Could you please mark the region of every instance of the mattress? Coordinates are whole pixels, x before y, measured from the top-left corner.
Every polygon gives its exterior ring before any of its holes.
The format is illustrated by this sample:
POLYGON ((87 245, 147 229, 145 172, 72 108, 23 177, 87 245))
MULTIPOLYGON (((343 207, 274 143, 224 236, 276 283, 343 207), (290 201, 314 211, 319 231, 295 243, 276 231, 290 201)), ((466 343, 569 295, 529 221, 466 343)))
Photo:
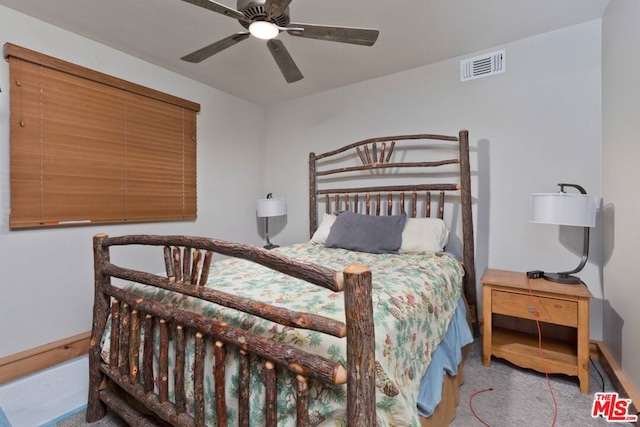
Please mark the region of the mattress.
MULTIPOLYGON (((301 261, 315 263, 341 271, 348 265, 358 263, 370 267, 373 279, 373 298, 376 344, 376 399, 378 423, 383 426, 402 425, 419 427, 417 407, 423 377, 448 329, 461 300, 463 269, 459 261, 447 254, 425 252, 404 254, 374 254, 327 248, 309 242, 275 249, 279 253, 301 261)), ((289 309, 321 315, 344 321, 343 295, 305 282, 241 259, 224 259, 213 264, 207 285, 221 291, 289 309)), ((140 284, 128 284, 128 289, 146 298, 155 299, 175 307, 196 312, 290 345, 318 354, 345 365, 346 340, 311 331, 291 328, 191 297, 140 284)), ((310 381, 312 400, 309 407, 312 424, 326 426, 345 425, 346 386, 329 387, 310 381)), ((253 365, 250 419, 253 425, 263 425, 264 391, 261 386, 261 365, 253 365)), ((279 387, 278 406, 278 426, 295 425, 295 387, 279 387)), ((237 418, 237 405, 234 398, 238 378, 229 374, 227 381, 228 418, 232 425, 237 418)), ((278 371, 278 384, 293 384, 293 375, 278 371)), ((226 360, 226 372, 237 372, 237 358, 233 355, 226 360)), ((207 424, 215 424, 215 414, 208 408, 205 414, 207 424)), ((103 345, 102 357, 108 358, 108 330, 103 345)), ((193 347, 187 342, 187 364, 193 360, 193 347)), ((211 375, 213 361, 205 361, 205 371, 211 375)), ((169 350, 169 359, 173 358, 176 351, 169 350)), ((187 395, 188 409, 193 396, 187 395)), ((207 398, 216 399, 212 390, 207 398)), ((210 376, 205 383, 214 384, 210 376)), ((192 380, 192 375, 186 375, 187 382, 192 380)))

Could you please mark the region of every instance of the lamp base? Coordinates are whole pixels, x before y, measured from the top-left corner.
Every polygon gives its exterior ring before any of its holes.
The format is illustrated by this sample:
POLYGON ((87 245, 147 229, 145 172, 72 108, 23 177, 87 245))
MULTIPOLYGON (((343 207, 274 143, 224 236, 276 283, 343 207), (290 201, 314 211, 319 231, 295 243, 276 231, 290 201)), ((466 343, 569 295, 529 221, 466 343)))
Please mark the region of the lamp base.
POLYGON ((565 273, 545 273, 542 278, 553 282, 565 284, 578 284, 582 283, 580 278, 576 276, 569 275, 565 273))
POLYGON ((280 245, 271 244, 273 243, 268 243, 268 244, 264 246, 264 248, 270 250, 276 248, 280 247, 278 246, 280 245))

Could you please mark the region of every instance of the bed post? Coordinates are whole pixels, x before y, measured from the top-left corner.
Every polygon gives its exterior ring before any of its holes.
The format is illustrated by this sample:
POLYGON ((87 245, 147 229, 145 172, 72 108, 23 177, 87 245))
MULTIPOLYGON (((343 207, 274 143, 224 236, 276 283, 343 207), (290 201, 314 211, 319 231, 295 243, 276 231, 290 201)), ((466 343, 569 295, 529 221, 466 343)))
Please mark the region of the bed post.
POLYGON ((346 268, 343 273, 345 282, 344 299, 347 330, 347 426, 376 426, 375 381, 375 341, 373 315, 372 288, 372 274, 368 268, 359 264, 355 264, 346 268))
POLYGON ((459 133, 460 167, 461 193, 462 222, 463 236, 463 263, 465 271, 464 284, 465 295, 469 306, 471 322, 474 336, 479 337, 479 329, 477 313, 476 278, 475 267, 474 234, 472 210, 471 181, 469 154, 469 141, 468 130, 463 129, 459 133))
POLYGON ((93 240, 94 262, 94 296, 93 321, 90 345, 88 357, 89 359, 89 380, 88 403, 86 414, 86 421, 89 423, 94 422, 102 418, 106 415, 107 409, 106 405, 100 400, 100 388, 105 375, 99 369, 101 357, 101 339, 106 326, 110 303, 110 297, 103 292, 104 285, 110 285, 110 276, 102 273, 104 266, 110 262, 109 248, 103 245, 104 240, 109 236, 102 233, 94 236, 93 240))
POLYGON ((310 233, 309 238, 313 237, 313 235, 316 230, 318 226, 317 221, 317 199, 316 164, 316 157, 314 152, 309 153, 309 221, 310 233))

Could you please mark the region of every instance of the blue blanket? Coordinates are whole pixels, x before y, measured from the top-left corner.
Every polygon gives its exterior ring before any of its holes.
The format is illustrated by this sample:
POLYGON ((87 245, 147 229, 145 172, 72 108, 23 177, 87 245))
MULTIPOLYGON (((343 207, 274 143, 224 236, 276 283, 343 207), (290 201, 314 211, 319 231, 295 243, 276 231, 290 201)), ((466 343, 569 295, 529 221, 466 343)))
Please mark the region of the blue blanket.
POLYGON ((419 391, 417 407, 420 415, 424 417, 428 417, 432 415, 436 407, 441 402, 442 389, 445 373, 448 373, 453 376, 457 375, 458 367, 462 359, 462 347, 474 341, 473 337, 466 318, 466 310, 464 300, 460 299, 453 318, 448 329, 444 339, 437 348, 432 357, 431 363, 421 381, 419 391))

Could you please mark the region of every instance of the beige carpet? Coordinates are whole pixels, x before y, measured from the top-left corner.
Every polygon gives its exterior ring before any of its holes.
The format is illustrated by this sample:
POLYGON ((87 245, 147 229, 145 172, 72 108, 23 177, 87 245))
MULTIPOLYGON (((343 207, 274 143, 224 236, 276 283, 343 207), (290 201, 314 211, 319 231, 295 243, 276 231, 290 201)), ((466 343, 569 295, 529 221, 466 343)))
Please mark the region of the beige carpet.
MULTIPOLYGON (((489 367, 483 367, 481 361, 482 343, 480 339, 475 342, 465 369, 466 382, 461 388, 461 398, 456 417, 451 426, 456 427, 479 426, 483 425, 472 413, 469 403, 473 393, 490 388, 494 390, 476 394, 472 401, 474 412, 491 427, 501 427, 552 426, 554 421, 554 406, 545 375, 531 370, 523 369, 499 359, 493 359, 489 367)), ((590 368, 590 394, 580 394, 577 378, 563 375, 550 375, 550 381, 558 408, 555 427, 624 426, 631 427, 631 424, 622 424, 610 423, 603 419, 591 417, 594 393, 603 391, 603 380, 605 391, 614 391, 611 383, 604 373, 601 365, 596 362, 597 371, 592 364, 590 368)))

